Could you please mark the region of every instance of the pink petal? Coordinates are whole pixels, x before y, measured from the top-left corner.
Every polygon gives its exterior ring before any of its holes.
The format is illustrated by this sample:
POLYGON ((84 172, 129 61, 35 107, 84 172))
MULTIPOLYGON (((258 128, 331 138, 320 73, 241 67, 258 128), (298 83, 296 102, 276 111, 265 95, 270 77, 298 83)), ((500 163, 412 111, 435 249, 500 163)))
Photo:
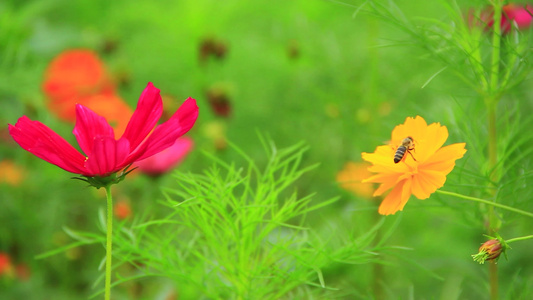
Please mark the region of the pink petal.
POLYGON ((154 87, 150 81, 147 86, 143 91, 139 99, 136 109, 131 118, 121 139, 125 139, 129 140, 131 151, 135 150, 145 139, 157 123, 163 111, 162 99, 160 95, 160 90, 154 87))
POLYGON ((116 141, 113 137, 107 136, 99 136, 94 138, 93 148, 91 151, 91 155, 86 162, 87 172, 82 175, 91 176, 106 176, 122 169, 121 166, 129 153, 129 148, 130 146, 128 140, 122 140, 116 141))
POLYGON ((17 122, 15 126, 8 124, 9 131, 14 140, 24 149, 40 158, 61 168, 69 172, 80 174, 85 171, 84 166, 85 157, 60 136, 45 125, 38 121, 33 121, 23 115, 17 122))
POLYGON ((157 126, 143 145, 133 153, 131 154, 130 159, 141 160, 160 152, 174 144, 175 141, 190 130, 194 124, 198 116, 198 107, 194 98, 188 98, 180 107, 169 120, 157 126))
POLYGON ((76 104, 76 124, 73 132, 83 152, 89 157, 91 156, 91 152, 93 148, 94 138, 97 137, 112 137, 114 140, 114 130, 107 122, 104 117, 98 115, 88 108, 80 104, 76 104))
POLYGON ((178 138, 174 144, 170 147, 152 156, 134 163, 134 166, 138 167, 140 171, 144 173, 151 174, 159 174, 167 172, 173 168, 182 161, 185 157, 192 149, 193 145, 193 141, 189 138, 184 136, 185 137, 178 138))

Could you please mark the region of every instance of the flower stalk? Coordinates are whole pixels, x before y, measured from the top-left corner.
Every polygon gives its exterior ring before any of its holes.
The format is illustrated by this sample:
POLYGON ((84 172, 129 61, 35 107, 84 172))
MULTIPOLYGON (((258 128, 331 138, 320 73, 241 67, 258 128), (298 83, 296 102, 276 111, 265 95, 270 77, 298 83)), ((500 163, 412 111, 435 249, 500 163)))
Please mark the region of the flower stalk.
POLYGON ((461 198, 467 200, 481 203, 489 205, 489 207, 496 207, 500 208, 527 216, 533 218, 533 213, 532 213, 525 211, 509 206, 508 206, 491 201, 479 198, 464 195, 457 193, 446 191, 441 190, 437 190, 436 193, 452 196, 459 198, 461 198))
MULTIPOLYGON (((499 182, 499 175, 497 163, 497 142, 496 119, 496 107, 498 103, 499 93, 500 54, 501 24, 503 0, 494 0, 492 4, 494 12, 494 23, 492 35, 492 51, 490 71, 490 82, 489 97, 485 100, 487 108, 488 116, 489 144, 489 167, 491 172, 490 178, 492 182, 499 182)), ((490 293, 490 300, 498 300, 498 269, 496 264, 489 264, 489 271, 490 293)), ((488 213, 488 219, 487 230, 489 235, 494 235, 499 229, 500 221, 495 215, 494 206, 489 206, 488 213)))
POLYGON ((528 235, 530 236, 526 236, 514 238, 507 240, 506 241, 507 244, 518 241, 526 240, 531 239, 533 239, 533 235, 528 235))
POLYGON ((106 232, 106 247, 105 280, 105 300, 110 300, 111 290, 112 264, 112 246, 113 232, 112 234, 113 226, 113 203, 111 191, 111 185, 105 186, 107 202, 107 209, 106 232))

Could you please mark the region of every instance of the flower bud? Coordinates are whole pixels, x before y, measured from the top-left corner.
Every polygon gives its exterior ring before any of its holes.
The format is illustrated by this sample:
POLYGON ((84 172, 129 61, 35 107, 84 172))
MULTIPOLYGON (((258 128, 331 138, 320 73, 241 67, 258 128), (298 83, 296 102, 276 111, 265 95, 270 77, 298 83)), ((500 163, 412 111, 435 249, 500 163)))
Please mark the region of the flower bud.
POLYGON ((505 252, 508 247, 505 242, 501 239, 497 238, 494 238, 487 241, 481 245, 477 254, 472 255, 473 259, 481 264, 482 264, 486 261, 497 261, 500 255, 505 252))

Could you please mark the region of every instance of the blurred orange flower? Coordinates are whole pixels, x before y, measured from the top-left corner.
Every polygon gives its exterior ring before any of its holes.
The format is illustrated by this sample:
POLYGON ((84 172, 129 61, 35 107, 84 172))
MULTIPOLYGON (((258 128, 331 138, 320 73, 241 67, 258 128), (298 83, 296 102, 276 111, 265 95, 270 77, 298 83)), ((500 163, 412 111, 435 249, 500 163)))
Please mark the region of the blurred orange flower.
POLYGON ((361 197, 366 198, 371 198, 373 193, 373 185, 369 183, 363 183, 362 180, 372 175, 372 173, 368 171, 369 164, 365 162, 347 162, 342 170, 337 173, 336 180, 340 185, 344 189, 349 191, 361 197))
POLYGON ((113 94, 99 94, 97 95, 93 95, 82 99, 77 103, 84 105, 105 118, 114 129, 115 137, 120 137, 124 132, 132 116, 133 112, 129 105, 118 96, 113 94))
POLYGON ((47 98, 47 106, 52 113, 56 114, 58 118, 72 123, 76 121, 75 104, 80 104, 91 109, 108 120, 115 129, 116 136, 120 136, 124 131, 133 112, 131 108, 116 94, 115 86, 103 63, 95 53, 89 50, 77 49, 64 51, 52 60, 45 73, 42 88, 47 98))
POLYGON ((114 207, 114 212, 115 216, 119 219, 124 219, 128 218, 131 214, 131 207, 128 201, 120 201, 116 203, 114 207))
POLYGON ((52 102, 60 102, 65 101, 69 102, 76 101, 71 98, 104 93, 114 93, 115 87, 105 68, 104 64, 93 51, 84 49, 65 50, 52 60, 47 69, 44 76, 44 81, 42 85, 42 89, 52 102))
POLYGON ((1 161, 0 162, 0 183, 5 182, 13 186, 16 186, 20 184, 25 174, 24 170, 20 167, 16 165, 13 161, 7 160, 3 160, 1 161))
POLYGON ((378 146, 373 153, 362 153, 362 158, 373 164, 368 170, 376 174, 362 181, 381 184, 372 195, 378 196, 392 189, 380 205, 378 212, 384 215, 390 215, 402 210, 412 194, 419 199, 427 199, 431 194, 444 185, 447 176, 455 166, 455 161, 463 156, 466 151, 464 142, 442 147, 448 137, 448 129, 436 122, 428 125, 422 117, 418 116, 414 118, 408 117, 404 123, 395 127, 392 132, 390 145, 378 146), (414 142, 404 149, 404 155, 398 164, 393 161, 399 147, 408 136, 414 142))

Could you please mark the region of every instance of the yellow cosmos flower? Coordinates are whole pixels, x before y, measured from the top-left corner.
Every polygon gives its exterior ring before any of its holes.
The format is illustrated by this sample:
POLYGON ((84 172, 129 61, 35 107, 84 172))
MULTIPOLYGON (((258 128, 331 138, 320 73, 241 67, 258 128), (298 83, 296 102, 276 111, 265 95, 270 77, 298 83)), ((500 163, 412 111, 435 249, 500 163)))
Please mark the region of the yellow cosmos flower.
POLYGON ((442 147, 448 137, 448 129, 436 122, 428 125, 422 117, 418 116, 414 118, 408 117, 404 123, 395 127, 392 132, 390 144, 377 147, 373 153, 362 153, 362 158, 373 164, 368 170, 376 174, 362 181, 381 184, 372 195, 379 196, 392 188, 381 204, 378 211, 381 215, 390 215, 402 210, 412 194, 419 199, 427 199, 431 194, 444 185, 447 176, 455 166, 455 161, 463 156, 466 151, 464 142, 442 147), (404 140, 410 136, 413 143, 398 151, 404 140), (397 163, 394 162, 394 157, 399 155, 405 149, 402 159, 397 163))

